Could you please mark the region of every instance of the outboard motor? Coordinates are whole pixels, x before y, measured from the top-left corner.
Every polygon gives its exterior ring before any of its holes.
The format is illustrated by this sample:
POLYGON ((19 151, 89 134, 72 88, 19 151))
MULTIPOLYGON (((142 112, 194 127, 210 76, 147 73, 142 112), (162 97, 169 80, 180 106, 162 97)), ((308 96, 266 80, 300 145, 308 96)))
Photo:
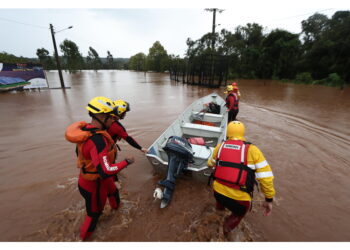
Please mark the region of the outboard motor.
POLYGON ((176 178, 187 168, 189 162, 193 162, 193 153, 191 145, 189 144, 187 140, 181 137, 175 136, 170 136, 163 150, 167 153, 168 157, 167 178, 157 183, 164 187, 164 191, 162 195, 162 199, 160 207, 162 208, 166 207, 169 203, 172 197, 173 191, 174 191, 176 178))

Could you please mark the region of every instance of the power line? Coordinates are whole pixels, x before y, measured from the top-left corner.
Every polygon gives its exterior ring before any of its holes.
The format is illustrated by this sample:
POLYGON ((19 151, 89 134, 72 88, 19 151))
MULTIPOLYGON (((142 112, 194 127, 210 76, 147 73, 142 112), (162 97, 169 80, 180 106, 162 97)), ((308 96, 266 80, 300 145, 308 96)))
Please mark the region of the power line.
POLYGON ((34 27, 44 29, 48 29, 48 27, 46 27, 38 25, 27 23, 21 22, 14 20, 4 18, 0 17, 0 20, 2 20, 15 23, 25 25, 34 27))

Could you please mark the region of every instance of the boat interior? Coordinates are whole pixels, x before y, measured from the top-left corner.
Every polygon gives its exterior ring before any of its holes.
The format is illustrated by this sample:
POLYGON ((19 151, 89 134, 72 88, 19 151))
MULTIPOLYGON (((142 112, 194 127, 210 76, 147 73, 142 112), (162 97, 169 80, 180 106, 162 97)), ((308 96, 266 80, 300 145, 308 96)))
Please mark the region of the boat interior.
POLYGON ((201 168, 206 167, 207 163, 207 160, 211 155, 215 146, 225 138, 226 134, 226 123, 225 114, 215 114, 206 112, 205 109, 199 112, 197 111, 191 111, 191 115, 184 115, 183 119, 176 121, 165 133, 157 145, 158 151, 162 160, 167 162, 168 158, 166 153, 163 149, 169 137, 173 135, 179 136, 187 139, 196 138, 200 138, 202 143, 196 144, 190 143, 192 147, 194 158, 194 163, 190 164, 189 169, 197 171, 201 168))

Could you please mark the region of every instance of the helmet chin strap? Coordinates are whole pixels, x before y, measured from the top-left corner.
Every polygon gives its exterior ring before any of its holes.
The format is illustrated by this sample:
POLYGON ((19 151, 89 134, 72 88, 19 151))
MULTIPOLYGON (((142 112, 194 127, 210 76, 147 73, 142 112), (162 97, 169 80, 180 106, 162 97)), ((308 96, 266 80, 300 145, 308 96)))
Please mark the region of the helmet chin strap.
POLYGON ((103 120, 105 121, 103 122, 93 114, 92 117, 99 122, 102 126, 103 130, 107 130, 107 128, 105 124, 108 119, 108 116, 105 116, 107 117, 103 120))

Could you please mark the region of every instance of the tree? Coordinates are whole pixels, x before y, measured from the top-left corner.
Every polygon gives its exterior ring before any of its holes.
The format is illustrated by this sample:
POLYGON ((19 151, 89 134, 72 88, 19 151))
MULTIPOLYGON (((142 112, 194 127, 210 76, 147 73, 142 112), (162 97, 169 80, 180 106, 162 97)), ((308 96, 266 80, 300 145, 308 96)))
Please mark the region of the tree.
POLYGON ((49 55, 49 51, 44 48, 40 48, 42 49, 37 49, 36 55, 38 56, 40 62, 43 66, 44 68, 48 70, 56 68, 51 57, 49 55))
POLYGON ((294 79, 297 72, 297 62, 299 61, 301 52, 300 48, 301 44, 298 34, 293 34, 287 31, 279 29, 275 29, 269 33, 263 42, 263 46, 262 61, 264 65, 264 76, 268 78, 277 78, 281 79, 285 78, 290 79, 294 79))
POLYGON ((115 68, 113 56, 110 52, 111 51, 107 51, 107 68, 109 69, 113 69, 115 68))
POLYGON ((325 30, 324 34, 322 38, 329 46, 329 52, 330 54, 328 58, 329 66, 329 74, 334 73, 338 73, 344 81, 350 82, 350 70, 349 72, 350 64, 350 11, 337 11, 332 17, 329 21, 329 29, 325 30))
POLYGON ((147 57, 147 61, 148 69, 157 72, 163 72, 168 69, 168 61, 169 61, 167 52, 164 48, 160 43, 159 41, 156 41, 153 45, 149 50, 149 53, 147 57))
POLYGON ((77 45, 72 41, 65 39, 60 45, 61 51, 64 55, 65 63, 66 68, 70 71, 68 72, 73 72, 77 70, 81 70, 83 67, 83 58, 79 51, 79 49, 77 45))
POLYGON ((131 57, 130 56, 129 65, 129 69, 137 71, 146 71, 146 56, 145 54, 140 52, 140 53, 137 54, 131 57))
POLYGON ((263 75, 261 67, 260 57, 262 53, 262 43, 264 39, 263 31, 263 27, 255 23, 249 23, 245 26, 238 26, 235 31, 234 38, 237 54, 238 52, 239 64, 239 76, 247 78, 253 78, 260 77, 263 75))
MULTIPOLYGON (((33 60, 28 58, 20 57, 18 57, 12 54, 7 53, 3 51, 4 52, 0 52, 0 62, 5 63, 28 63, 33 62, 33 60)), ((34 62, 36 62, 35 60, 34 62)))
POLYGON ((309 49, 313 42, 320 39, 323 32, 327 29, 329 21, 328 17, 325 15, 317 13, 313 14, 315 15, 310 16, 307 20, 303 20, 302 23, 302 33, 304 36, 303 38, 304 42, 304 46, 305 44, 309 49))
POLYGON ((100 59, 98 54, 96 50, 91 47, 89 47, 89 49, 87 59, 87 63, 88 67, 95 70, 96 72, 99 69, 101 69, 102 65, 101 59, 100 59))
POLYGON ((327 78, 331 73, 337 73, 343 80, 350 81, 350 75, 349 71, 350 63, 350 11, 337 11, 330 20, 325 16, 317 13, 310 17, 305 21, 302 22, 303 28, 303 33, 305 36, 303 64, 303 71, 308 71, 312 72, 313 78, 318 80, 327 78))

